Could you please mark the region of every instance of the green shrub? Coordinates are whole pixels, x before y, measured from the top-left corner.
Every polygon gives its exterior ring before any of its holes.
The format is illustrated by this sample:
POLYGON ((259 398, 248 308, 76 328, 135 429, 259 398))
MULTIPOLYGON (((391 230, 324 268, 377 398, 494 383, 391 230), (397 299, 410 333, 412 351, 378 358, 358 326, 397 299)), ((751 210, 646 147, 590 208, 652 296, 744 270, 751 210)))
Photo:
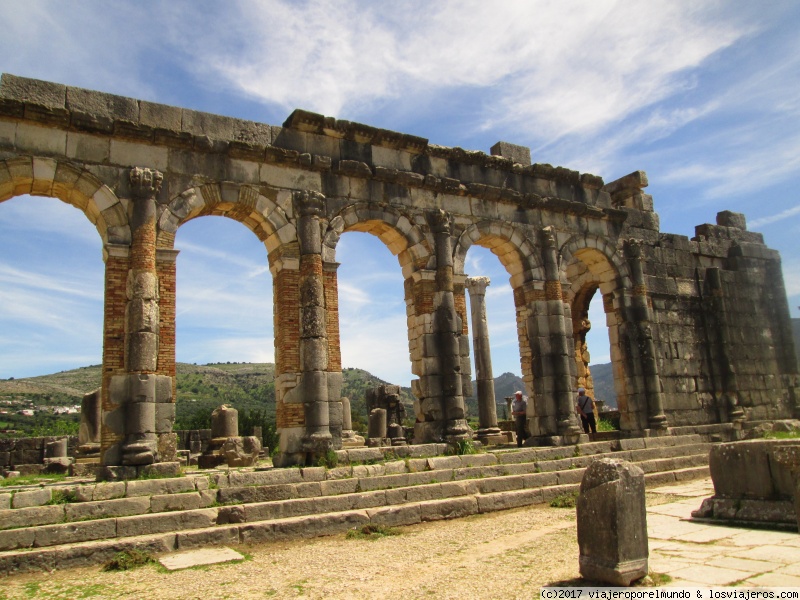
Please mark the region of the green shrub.
POLYGON ((576 506, 576 502, 578 495, 578 491, 562 494, 556 497, 550 502, 550 506, 556 508, 573 508, 576 506))
POLYGON ((157 562, 149 553, 136 549, 131 550, 117 553, 112 560, 107 563, 103 568, 104 571, 125 571, 149 564, 153 564, 157 562))

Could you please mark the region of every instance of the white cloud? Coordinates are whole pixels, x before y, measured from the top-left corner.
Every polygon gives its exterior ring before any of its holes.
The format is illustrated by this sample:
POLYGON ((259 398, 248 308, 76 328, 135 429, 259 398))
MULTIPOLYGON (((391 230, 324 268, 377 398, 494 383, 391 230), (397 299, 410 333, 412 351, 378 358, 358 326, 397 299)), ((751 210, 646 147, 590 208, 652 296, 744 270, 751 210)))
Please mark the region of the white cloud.
POLYGON ((755 219, 748 223, 748 227, 753 228, 763 227, 763 226, 772 224, 793 216, 800 214, 800 204, 779 213, 755 219))

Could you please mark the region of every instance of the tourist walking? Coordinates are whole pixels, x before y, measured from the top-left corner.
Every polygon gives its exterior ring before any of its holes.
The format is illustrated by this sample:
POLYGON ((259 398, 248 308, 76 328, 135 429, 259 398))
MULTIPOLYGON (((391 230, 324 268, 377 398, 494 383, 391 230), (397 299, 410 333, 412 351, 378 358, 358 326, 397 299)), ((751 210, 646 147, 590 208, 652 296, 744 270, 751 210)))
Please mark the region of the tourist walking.
POLYGON ((527 432, 527 397, 523 395, 521 391, 516 391, 514 399, 512 403, 512 416, 515 418, 517 442, 518 447, 522 446, 524 442, 529 436, 527 432))
POLYGON ((585 433, 597 433, 595 413, 594 401, 591 397, 587 396, 585 388, 581 387, 578 390, 578 396, 576 404, 577 411, 581 419, 583 428, 585 433))

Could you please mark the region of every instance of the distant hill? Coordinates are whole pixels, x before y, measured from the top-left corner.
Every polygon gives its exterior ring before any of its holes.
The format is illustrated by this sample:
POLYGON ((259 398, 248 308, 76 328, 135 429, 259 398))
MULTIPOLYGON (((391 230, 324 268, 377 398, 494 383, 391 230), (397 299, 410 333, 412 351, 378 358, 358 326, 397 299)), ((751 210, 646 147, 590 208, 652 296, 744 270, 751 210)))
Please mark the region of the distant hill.
POLYGON ((595 399, 604 401, 606 406, 612 409, 617 409, 617 401, 613 378, 612 363, 605 363, 603 364, 594 364, 590 365, 590 369, 594 385, 595 392, 595 399))
MULTIPOLYGON (((239 410, 258 411, 273 419, 275 412, 274 363, 218 363, 203 365, 177 363, 177 387, 176 428, 196 428, 207 419, 211 410, 224 403, 230 404, 239 410)), ((0 401, 10 401, 16 404, 36 407, 79 404, 84 394, 100 387, 102 370, 100 364, 48 375, 19 379, 0 380, 0 401)), ((343 382, 342 395, 350 398, 354 420, 366 422, 365 391, 369 388, 388 383, 364 370, 348 368, 343 370, 343 382)), ((409 387, 401 388, 401 399, 407 406, 407 414, 413 419, 413 398, 409 387)))

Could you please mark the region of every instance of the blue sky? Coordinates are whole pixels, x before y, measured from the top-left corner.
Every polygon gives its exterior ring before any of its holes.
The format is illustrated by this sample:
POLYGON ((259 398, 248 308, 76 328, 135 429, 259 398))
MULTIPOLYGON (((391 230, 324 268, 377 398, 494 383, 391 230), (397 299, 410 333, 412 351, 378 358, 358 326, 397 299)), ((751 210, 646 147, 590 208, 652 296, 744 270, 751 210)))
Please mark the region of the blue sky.
MULTIPOLYGON (((800 2, 571 0, 395 2, 172 1, 168 2, 43 1, 25 2, 0 1, 0 71, 278 125, 295 107, 429 138, 430 143, 486 151, 499 140, 531 147, 533 161, 594 173, 609 181, 636 170, 646 170, 663 232, 693 236, 695 225, 712 222, 720 209, 746 213, 749 229, 762 232, 769 246, 781 252, 791 315, 800 317, 800 198, 797 191, 800 157, 800 2)), ((81 213, 55 199, 18 197, 0 205, 0 378, 33 376, 101 362, 103 264, 98 234, 81 213)), ((188 223, 178 233, 178 361, 273 361, 272 284, 265 249, 243 225, 222 218, 206 217, 188 223)), ((408 385, 411 378, 400 267, 378 238, 356 232, 344 234, 338 250, 343 366, 364 368, 393 383, 408 385)), ((494 374, 520 372, 511 289, 501 263, 488 251, 472 247, 467 258, 467 273, 492 277, 487 299, 494 374)), ((601 307, 594 302, 590 346, 593 362, 608 361, 608 339, 601 307)))

